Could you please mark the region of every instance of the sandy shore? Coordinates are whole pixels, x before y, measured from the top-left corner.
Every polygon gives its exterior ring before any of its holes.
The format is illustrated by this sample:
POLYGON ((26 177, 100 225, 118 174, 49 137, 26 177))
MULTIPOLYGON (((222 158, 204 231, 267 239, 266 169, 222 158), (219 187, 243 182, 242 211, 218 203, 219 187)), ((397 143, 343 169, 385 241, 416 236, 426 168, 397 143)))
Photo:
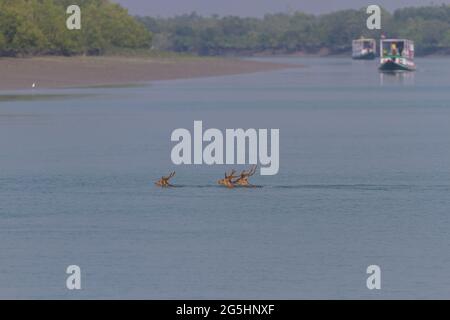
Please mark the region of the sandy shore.
POLYGON ((163 80, 238 74, 249 73, 296 67, 292 65, 234 59, 208 58, 133 58, 111 57, 39 57, 26 59, 18 58, 0 58, 0 90, 29 89, 35 82, 38 88, 51 88, 124 84, 163 80))

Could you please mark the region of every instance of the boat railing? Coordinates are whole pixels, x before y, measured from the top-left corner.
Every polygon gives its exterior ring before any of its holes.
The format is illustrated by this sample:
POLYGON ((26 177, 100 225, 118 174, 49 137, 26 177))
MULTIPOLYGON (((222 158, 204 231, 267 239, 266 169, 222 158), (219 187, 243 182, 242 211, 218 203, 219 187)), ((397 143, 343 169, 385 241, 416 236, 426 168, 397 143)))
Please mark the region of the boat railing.
POLYGON ((382 58, 394 58, 392 59, 400 58, 404 58, 403 56, 399 55, 383 55, 382 58))

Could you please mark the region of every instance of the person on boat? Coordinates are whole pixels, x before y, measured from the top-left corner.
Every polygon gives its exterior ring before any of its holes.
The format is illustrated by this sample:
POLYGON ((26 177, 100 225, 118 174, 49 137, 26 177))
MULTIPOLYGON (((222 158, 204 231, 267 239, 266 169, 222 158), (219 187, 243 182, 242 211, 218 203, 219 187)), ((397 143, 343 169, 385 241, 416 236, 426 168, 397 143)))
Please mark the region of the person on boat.
POLYGON ((401 47, 399 51, 399 55, 402 57, 406 57, 407 55, 406 49, 405 51, 403 47, 401 47))
POLYGON ((169 180, 174 177, 176 172, 175 171, 166 176, 161 177, 161 179, 156 182, 155 183, 156 186, 164 188, 169 187, 174 187, 173 185, 169 183, 169 180))
POLYGON ((398 54, 397 46, 396 43, 392 43, 391 46, 391 55, 393 56, 397 56, 398 54))

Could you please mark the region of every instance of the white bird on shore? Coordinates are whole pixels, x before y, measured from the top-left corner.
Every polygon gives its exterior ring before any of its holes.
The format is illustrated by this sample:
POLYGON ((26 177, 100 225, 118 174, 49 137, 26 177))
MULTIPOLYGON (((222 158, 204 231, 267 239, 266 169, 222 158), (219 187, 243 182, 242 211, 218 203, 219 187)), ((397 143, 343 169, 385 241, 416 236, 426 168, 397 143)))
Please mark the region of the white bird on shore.
POLYGON ((35 88, 36 87, 36 83, 33 83, 32 86, 32 88, 35 88))

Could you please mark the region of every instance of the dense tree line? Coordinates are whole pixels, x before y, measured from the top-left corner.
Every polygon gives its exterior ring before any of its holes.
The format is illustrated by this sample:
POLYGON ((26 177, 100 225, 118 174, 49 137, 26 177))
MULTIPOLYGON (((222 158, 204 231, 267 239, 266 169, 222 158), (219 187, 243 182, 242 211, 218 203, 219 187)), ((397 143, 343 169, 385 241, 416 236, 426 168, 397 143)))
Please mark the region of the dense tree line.
POLYGON ((398 9, 393 13, 382 10, 382 31, 371 31, 366 28, 366 21, 368 17, 364 9, 358 10, 345 10, 317 16, 298 12, 290 14, 273 14, 267 15, 263 18, 245 18, 233 16, 219 17, 220 16, 202 17, 195 13, 168 18, 138 17, 154 35, 153 45, 156 49, 207 55, 267 53, 292 53, 296 52, 315 53, 321 52, 338 53, 350 51, 351 41, 362 36, 379 38, 382 33, 388 37, 404 37, 416 41, 416 50, 418 54, 426 54, 439 52, 450 53, 450 5, 398 9))
POLYGON ((0 56, 10 56, 44 54, 72 55, 79 54, 101 54, 112 48, 149 48, 151 44, 151 33, 122 7, 104 0, 0 0, 0 56), (68 30, 66 26, 66 20, 68 16, 66 12, 67 7, 75 2, 81 7, 82 26, 81 30, 68 30))
POLYGON ((350 50, 352 40, 361 36, 379 38, 382 33, 389 37, 405 37, 415 41, 417 54, 450 53, 450 6, 434 6, 398 9, 393 13, 383 10, 382 15, 382 31, 371 31, 366 28, 367 15, 365 9, 357 10, 345 10, 317 16, 298 12, 287 14, 270 14, 260 18, 228 16, 224 17, 217 16, 203 17, 195 13, 168 18, 154 17, 131 17, 125 8, 106 0, 0 0, 0 56, 10 56, 44 54, 60 54, 64 55, 87 54, 102 54, 116 48, 137 49, 147 49, 151 47, 158 50, 190 53, 202 55, 212 55, 268 53, 268 54, 301 52, 308 53, 342 53, 350 50), (82 30, 66 30, 66 8, 74 2, 82 8, 82 30))

